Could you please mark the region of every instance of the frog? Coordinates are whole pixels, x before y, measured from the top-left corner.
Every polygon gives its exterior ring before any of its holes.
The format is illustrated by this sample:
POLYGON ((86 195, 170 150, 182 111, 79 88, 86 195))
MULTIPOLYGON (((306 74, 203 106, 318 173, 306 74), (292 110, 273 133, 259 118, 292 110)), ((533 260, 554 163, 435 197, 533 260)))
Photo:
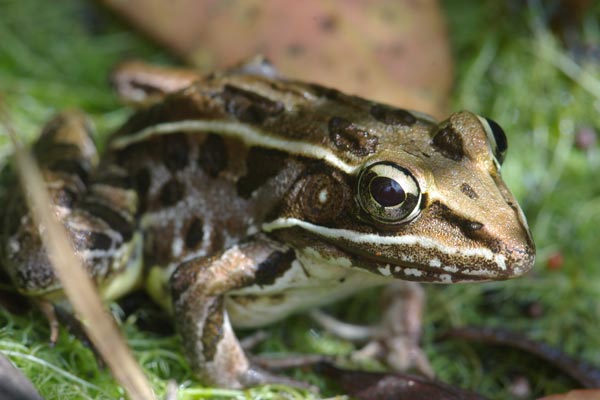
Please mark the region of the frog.
MULTIPOLYGON (((133 291, 143 289, 172 316, 188 362, 198 378, 206 384, 230 388, 242 388, 275 381, 277 376, 253 364, 233 329, 257 328, 279 321, 288 316, 347 298, 362 290, 390 285, 393 293, 415 291, 415 282, 451 284, 511 279, 529 272, 535 262, 535 246, 522 209, 500 176, 508 145, 505 133, 497 122, 463 110, 440 121, 426 114, 349 95, 330 87, 284 78, 264 59, 211 73, 131 62, 119 66, 112 76, 118 92, 137 109, 109 138, 101 156, 94 143, 94 132, 83 112, 62 112, 46 125, 31 148, 43 173, 56 216, 65 227, 74 248, 105 302, 116 300, 133 291)), ((18 291, 41 302, 69 308, 40 238, 40 230, 26 208, 23 189, 10 190, 2 220, 1 265, 18 291)), ((395 301, 395 311, 385 314, 392 325, 405 320, 395 301)), ((410 343, 418 345, 418 322, 410 343)))

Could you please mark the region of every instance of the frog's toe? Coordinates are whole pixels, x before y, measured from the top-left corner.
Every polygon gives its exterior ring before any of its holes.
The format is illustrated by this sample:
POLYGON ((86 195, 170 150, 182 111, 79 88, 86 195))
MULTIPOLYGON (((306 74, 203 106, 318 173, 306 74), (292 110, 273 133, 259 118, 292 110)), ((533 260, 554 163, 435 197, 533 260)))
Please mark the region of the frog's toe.
POLYGON ((351 357, 356 361, 361 361, 375 358, 380 360, 384 363, 391 369, 395 371, 402 372, 413 369, 430 378, 434 378, 435 374, 427 357, 417 342, 412 337, 403 335, 381 339, 375 339, 369 342, 361 349, 353 353, 351 357))
POLYGON ((395 371, 403 372, 413 368, 426 376, 431 377, 435 375, 428 359, 420 347, 419 342, 420 335, 409 332, 395 332, 386 328, 386 324, 371 326, 354 325, 336 319, 318 310, 310 312, 311 317, 325 329, 336 336, 349 341, 366 343, 361 349, 352 353, 350 357, 355 361, 360 362, 370 359, 379 359, 390 368, 395 371))
POLYGON ((54 346, 57 342, 60 330, 60 325, 53 304, 48 301, 41 299, 33 300, 37 306, 47 320, 49 325, 50 333, 49 342, 51 346, 54 346))
POLYGON ((412 338, 396 337, 385 342, 385 349, 386 353, 385 360, 387 365, 397 371, 406 371, 407 369, 414 368, 424 375, 430 378, 434 378, 435 374, 427 357, 418 343, 416 344, 412 338))
MULTIPOLYGON (((320 390, 317 387, 306 382, 273 373, 255 365, 251 365, 247 372, 240 377, 242 382, 242 387, 249 387, 267 384, 279 384, 309 390, 316 393, 320 390)), ((264 360, 260 362, 263 364, 264 360)))

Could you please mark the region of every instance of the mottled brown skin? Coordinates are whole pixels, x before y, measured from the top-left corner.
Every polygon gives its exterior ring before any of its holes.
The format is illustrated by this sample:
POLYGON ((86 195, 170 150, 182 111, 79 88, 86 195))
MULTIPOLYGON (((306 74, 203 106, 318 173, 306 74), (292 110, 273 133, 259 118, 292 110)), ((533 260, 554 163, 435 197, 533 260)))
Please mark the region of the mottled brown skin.
MULTIPOLYGON (((117 180, 123 178, 124 172, 113 166, 97 174, 98 179, 90 177, 98 162, 88 123, 84 116, 77 112, 62 113, 48 123, 32 150, 39 163, 57 214, 69 230, 74 247, 82 252, 91 249, 123 249, 130 240, 135 228, 134 217, 135 209, 130 207, 133 198, 137 198, 133 190, 118 187, 113 184, 103 185, 99 179, 117 180), (113 205, 119 212, 113 211, 113 205)), ((27 294, 53 298, 60 290, 60 286, 42 246, 37 227, 28 213, 22 191, 17 188, 7 199, 7 216, 3 229, 4 243, 2 247, 3 265, 18 289, 27 294)), ((118 275, 120 267, 115 268, 110 258, 92 256, 84 259, 89 272, 101 286, 118 275)))
MULTIPOLYGON (((294 312, 346 297, 363 288, 384 284, 395 278, 429 282, 453 282, 511 278, 525 272, 532 266, 535 250, 522 213, 500 177, 499 166, 506 144, 501 129, 468 112, 457 113, 438 125, 427 116, 349 96, 330 88, 279 79, 266 63, 203 77, 133 64, 121 68, 115 81, 137 90, 133 100, 147 105, 137 112, 112 136, 99 166, 84 123, 67 114, 51 131, 78 125, 76 138, 40 139, 35 146, 44 148, 39 156, 56 203, 55 210, 71 235, 77 250, 107 300, 144 285, 155 300, 172 311, 191 366, 206 383, 235 388, 276 381, 275 377, 250 365, 231 326, 252 327, 268 324, 294 312), (66 161, 46 162, 43 155, 58 153, 66 144, 74 149, 66 161)), ((19 217, 4 225, 3 265, 21 292, 61 303, 61 292, 28 215, 16 199, 12 212, 19 217)), ((419 329, 409 329, 415 362, 425 359, 417 348, 419 329)), ((391 365, 398 359, 392 348, 380 351, 391 365)), ((403 328, 389 322, 395 335, 401 336, 403 328)))

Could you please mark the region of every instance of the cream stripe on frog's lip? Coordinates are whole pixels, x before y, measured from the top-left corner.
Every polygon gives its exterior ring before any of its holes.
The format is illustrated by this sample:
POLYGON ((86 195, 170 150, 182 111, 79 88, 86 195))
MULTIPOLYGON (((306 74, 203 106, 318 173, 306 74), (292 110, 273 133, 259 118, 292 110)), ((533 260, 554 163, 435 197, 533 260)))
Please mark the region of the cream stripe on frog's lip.
POLYGON ((431 248, 449 255, 458 255, 466 257, 479 257, 493 262, 501 270, 506 270, 505 256, 499 254, 495 254, 490 250, 486 248, 458 249, 452 247, 448 247, 434 241, 413 235, 393 236, 382 236, 375 234, 369 234, 343 229, 329 228, 312 224, 295 218, 280 218, 263 224, 262 229, 268 232, 275 230, 297 226, 325 237, 333 239, 344 239, 356 243, 367 243, 383 245, 418 245, 424 248, 431 248))
POLYGON ((156 124, 129 135, 116 138, 110 144, 110 148, 120 149, 134 143, 142 141, 154 135, 161 135, 184 131, 208 131, 235 137, 247 144, 280 150, 290 153, 317 159, 322 159, 333 166, 349 174, 353 174, 360 165, 354 166, 346 163, 327 149, 304 142, 272 137, 260 130, 238 122, 211 121, 201 120, 185 120, 181 121, 156 124))
POLYGON ((437 267, 422 265, 395 263, 382 261, 367 255, 358 256, 359 259, 372 263, 374 267, 373 270, 383 276, 390 276, 407 280, 413 280, 419 282, 434 282, 441 283, 464 282, 486 281, 498 279, 498 275, 493 271, 482 269, 465 269, 459 270, 457 266, 447 267, 437 267))

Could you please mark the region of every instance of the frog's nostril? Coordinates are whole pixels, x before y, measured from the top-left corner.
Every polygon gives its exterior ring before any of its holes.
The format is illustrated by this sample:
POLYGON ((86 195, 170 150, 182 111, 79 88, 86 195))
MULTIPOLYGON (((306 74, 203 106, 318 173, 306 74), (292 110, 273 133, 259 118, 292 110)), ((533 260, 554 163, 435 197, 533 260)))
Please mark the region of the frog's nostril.
POLYGON ((481 223, 472 221, 465 225, 465 228, 468 230, 473 231, 477 231, 483 228, 484 225, 481 223))

